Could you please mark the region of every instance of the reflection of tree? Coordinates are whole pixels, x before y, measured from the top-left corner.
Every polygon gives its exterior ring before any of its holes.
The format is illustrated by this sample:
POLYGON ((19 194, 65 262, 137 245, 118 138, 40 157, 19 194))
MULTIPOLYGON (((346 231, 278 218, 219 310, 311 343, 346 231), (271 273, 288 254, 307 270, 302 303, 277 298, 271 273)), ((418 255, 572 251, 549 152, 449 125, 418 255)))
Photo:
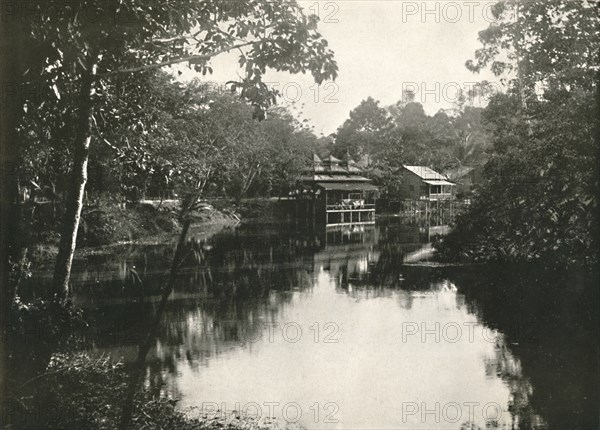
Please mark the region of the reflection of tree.
MULTIPOLYGON (((413 291, 431 291, 434 287, 455 284, 458 288, 457 307, 463 304, 488 327, 501 333, 497 340, 495 357, 486 363, 488 375, 503 378, 511 394, 510 412, 516 428, 537 428, 544 422, 551 428, 597 428, 595 406, 598 400, 597 378, 598 318, 596 308, 598 294, 588 275, 576 277, 527 268, 457 267, 422 267, 402 265, 403 257, 421 245, 417 226, 389 225, 385 228, 351 231, 297 233, 273 229, 257 233, 246 227, 205 240, 191 241, 186 249, 188 253, 159 327, 156 345, 148 355, 145 378, 146 388, 156 394, 178 395, 174 380, 180 363, 184 362, 192 369, 204 366, 209 359, 229 350, 250 347, 248 340, 267 323, 276 321, 291 299, 290 292, 310 289, 317 269, 321 267, 338 280, 337 290, 356 298, 388 297, 396 295, 402 309, 412 307, 413 291)), ((148 332, 142 321, 151 321, 157 310, 157 302, 148 297, 144 303, 132 302, 101 306, 90 313, 98 331, 94 345, 101 350, 139 343, 139 333, 148 332), (109 330, 111 326, 119 328, 117 336, 109 330)), ((153 282, 162 275, 159 260, 169 253, 152 246, 146 254, 132 258, 145 282, 153 282)))
MULTIPOLYGON (((313 271, 311 261, 300 258, 305 250, 292 240, 284 241, 276 234, 262 236, 260 241, 250 234, 219 234, 209 242, 202 240, 189 240, 181 253, 184 258, 170 301, 158 304, 151 297, 142 302, 128 302, 124 304, 101 306, 87 312, 96 329, 85 339, 101 350, 114 349, 117 353, 126 341, 132 346, 144 342, 139 333, 148 333, 149 322, 154 320, 156 315, 161 315, 160 323, 156 324, 156 340, 145 358, 145 389, 158 397, 166 392, 176 396, 176 387, 172 385, 178 364, 184 360, 192 367, 201 366, 209 359, 232 348, 248 347, 248 340, 255 337, 263 324, 276 321, 281 310, 291 298, 291 294, 271 294, 275 291, 299 291, 310 287, 313 271)), ((146 270, 143 277, 146 282, 160 284, 163 276, 161 272, 154 276, 146 270)), ((162 251, 154 249, 150 253, 156 252, 160 255, 162 251)))
POLYGON ((598 428, 598 341, 599 337, 597 304, 598 296, 596 277, 576 272, 555 272, 528 267, 522 268, 487 268, 453 270, 451 277, 465 295, 468 306, 488 326, 503 332, 502 341, 497 344, 496 359, 493 364, 495 372, 505 381, 511 392, 512 398, 510 410, 519 428, 540 428, 542 419, 552 429, 579 429, 598 428))
POLYGON ((496 377, 500 377, 508 387, 511 397, 509 404, 509 412, 513 419, 513 427, 521 429, 530 429, 545 428, 543 419, 536 413, 531 403, 531 396, 534 390, 528 378, 523 374, 521 366, 520 360, 516 358, 506 344, 504 336, 499 336, 496 340, 495 358, 486 362, 486 374, 496 377))

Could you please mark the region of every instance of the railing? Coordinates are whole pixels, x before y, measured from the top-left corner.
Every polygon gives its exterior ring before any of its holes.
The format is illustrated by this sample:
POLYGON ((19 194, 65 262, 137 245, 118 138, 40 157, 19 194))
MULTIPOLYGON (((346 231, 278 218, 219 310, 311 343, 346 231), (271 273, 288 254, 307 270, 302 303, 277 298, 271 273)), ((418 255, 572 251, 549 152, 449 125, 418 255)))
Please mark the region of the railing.
POLYGON ((425 200, 448 199, 452 197, 452 193, 430 193, 429 195, 425 195, 420 197, 421 200, 425 200))
POLYGON ((362 204, 358 205, 350 204, 336 204, 332 205, 327 205, 326 210, 329 211, 355 211, 366 210, 371 211, 375 210, 375 204, 362 204))

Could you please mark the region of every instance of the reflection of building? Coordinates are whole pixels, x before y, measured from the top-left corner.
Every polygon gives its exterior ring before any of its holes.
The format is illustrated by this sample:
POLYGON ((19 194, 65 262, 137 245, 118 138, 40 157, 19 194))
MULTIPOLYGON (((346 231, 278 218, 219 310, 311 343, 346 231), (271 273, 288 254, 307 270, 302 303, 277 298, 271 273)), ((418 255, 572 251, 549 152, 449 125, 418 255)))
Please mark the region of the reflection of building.
POLYGON ((398 173, 401 177, 401 184, 399 187, 400 196, 402 199, 435 201, 452 199, 452 191, 455 184, 449 181, 447 177, 427 167, 421 166, 403 166, 398 173))
POLYGON ((313 254, 314 268, 320 268, 327 272, 329 277, 335 280, 336 288, 348 289, 349 284, 360 285, 369 285, 370 270, 380 257, 380 252, 377 248, 379 241, 379 231, 375 226, 365 225, 351 226, 347 225, 328 228, 322 233, 324 238, 320 243, 324 246, 313 254))
POLYGON ((358 224, 373 224, 375 220, 375 202, 378 192, 378 188, 372 184, 370 179, 362 176, 362 169, 352 160, 348 157, 343 161, 331 156, 322 160, 315 154, 312 165, 304 172, 302 179, 302 189, 297 196, 298 203, 310 201, 307 205, 312 206, 311 212, 313 216, 319 219, 323 219, 327 225, 358 224))

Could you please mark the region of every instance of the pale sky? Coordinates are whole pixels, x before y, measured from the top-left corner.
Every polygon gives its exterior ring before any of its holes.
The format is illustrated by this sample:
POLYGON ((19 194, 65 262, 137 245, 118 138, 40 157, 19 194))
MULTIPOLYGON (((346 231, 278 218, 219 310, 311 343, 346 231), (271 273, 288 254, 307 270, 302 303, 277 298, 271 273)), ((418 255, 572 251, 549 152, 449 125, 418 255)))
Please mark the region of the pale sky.
MULTIPOLYGON (((486 79, 496 86, 501 84, 490 72, 474 74, 467 70, 464 64, 480 46, 477 37, 479 31, 486 28, 492 19, 489 7, 496 2, 474 1, 342 0, 330 1, 300 0, 300 4, 307 13, 318 13, 320 18, 319 29, 334 51, 339 70, 335 83, 323 83, 318 91, 310 75, 293 75, 270 71, 264 80, 285 93, 279 104, 289 105, 297 99, 294 110, 313 124, 315 133, 328 135, 337 129, 360 102, 370 96, 379 101, 383 107, 401 100, 403 87, 416 90, 416 101, 421 102, 428 114, 433 114, 441 108, 451 108, 458 86, 466 90, 474 83, 486 79)), ((221 83, 238 77, 237 55, 225 55, 212 60, 214 74, 206 79, 221 83)), ((182 78, 189 79, 198 74, 190 70, 179 69, 184 72, 182 78)))

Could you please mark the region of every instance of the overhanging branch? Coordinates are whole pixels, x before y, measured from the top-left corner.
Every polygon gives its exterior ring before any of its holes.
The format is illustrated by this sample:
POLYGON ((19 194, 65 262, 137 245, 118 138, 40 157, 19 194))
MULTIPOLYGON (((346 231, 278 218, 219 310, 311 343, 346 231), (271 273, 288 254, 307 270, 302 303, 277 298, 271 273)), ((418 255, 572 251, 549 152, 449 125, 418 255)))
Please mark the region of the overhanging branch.
POLYGON ((193 55, 174 59, 159 63, 151 64, 135 67, 115 70, 106 73, 103 75, 111 75, 123 73, 131 73, 144 71, 161 68, 167 66, 180 63, 192 61, 206 61, 218 55, 253 44, 255 42, 253 41, 231 46, 214 52, 209 54, 197 55, 193 55))

